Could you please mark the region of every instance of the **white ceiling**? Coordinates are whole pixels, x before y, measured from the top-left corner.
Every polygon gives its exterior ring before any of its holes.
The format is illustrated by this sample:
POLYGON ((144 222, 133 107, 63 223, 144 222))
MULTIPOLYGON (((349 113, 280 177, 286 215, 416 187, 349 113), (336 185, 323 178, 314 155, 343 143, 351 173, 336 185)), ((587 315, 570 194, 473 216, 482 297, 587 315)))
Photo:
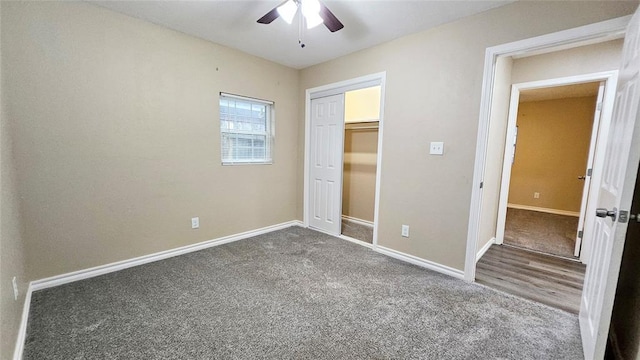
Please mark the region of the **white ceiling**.
POLYGON ((598 95, 599 82, 590 82, 592 83, 587 83, 571 85, 559 86, 528 90, 523 90, 520 94, 520 102, 524 102, 539 101, 581 97, 594 96, 598 95))
POLYGON ((88 1, 112 10, 174 29, 204 39, 240 50, 287 66, 299 69, 326 61, 409 34, 417 32, 513 2, 513 0, 503 1, 473 0, 469 1, 397 0, 324 0, 325 4, 341 21, 346 27, 333 34, 323 25, 304 32, 305 49, 298 46, 298 25, 287 25, 281 18, 268 25, 258 24, 257 19, 280 4, 282 0, 216 0, 182 1, 88 1))

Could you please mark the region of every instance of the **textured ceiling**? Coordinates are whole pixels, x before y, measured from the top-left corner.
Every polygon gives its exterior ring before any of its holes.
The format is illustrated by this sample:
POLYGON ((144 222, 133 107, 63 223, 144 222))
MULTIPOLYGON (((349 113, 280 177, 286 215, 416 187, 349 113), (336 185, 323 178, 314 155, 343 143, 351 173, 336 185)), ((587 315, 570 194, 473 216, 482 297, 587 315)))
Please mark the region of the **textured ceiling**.
POLYGON ((526 90, 521 91, 520 96, 520 102, 538 101, 559 99, 591 96, 595 96, 598 94, 599 82, 592 82, 581 84, 550 87, 538 89, 526 90))
POLYGON ((323 25, 304 32, 303 40, 307 46, 303 49, 298 45, 298 27, 296 21, 292 26, 279 19, 268 25, 258 24, 256 20, 281 3, 281 0, 247 1, 240 0, 232 1, 209 0, 205 1, 89 1, 94 4, 223 45, 291 67, 300 69, 332 59, 406 35, 424 30, 496 7, 507 4, 514 1, 488 1, 482 0, 466 1, 368 0, 325 0, 325 4, 344 24, 345 28, 332 34, 323 25))

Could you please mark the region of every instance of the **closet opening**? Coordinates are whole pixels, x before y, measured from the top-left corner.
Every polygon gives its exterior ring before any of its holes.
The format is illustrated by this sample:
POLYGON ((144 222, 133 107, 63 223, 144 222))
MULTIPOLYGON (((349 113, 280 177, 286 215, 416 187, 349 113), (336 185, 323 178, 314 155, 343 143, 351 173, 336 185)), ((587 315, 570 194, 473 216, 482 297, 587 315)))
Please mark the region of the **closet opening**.
POLYGON ((341 235, 357 240, 372 244, 373 238, 376 186, 378 166, 378 147, 381 87, 375 86, 345 92, 344 138, 342 202, 341 235))
POLYGON ((380 168, 382 159, 384 119, 385 79, 387 74, 382 72, 312 88, 306 90, 304 188, 304 199, 303 222, 304 226, 377 250, 377 239, 379 219, 380 183, 380 168))

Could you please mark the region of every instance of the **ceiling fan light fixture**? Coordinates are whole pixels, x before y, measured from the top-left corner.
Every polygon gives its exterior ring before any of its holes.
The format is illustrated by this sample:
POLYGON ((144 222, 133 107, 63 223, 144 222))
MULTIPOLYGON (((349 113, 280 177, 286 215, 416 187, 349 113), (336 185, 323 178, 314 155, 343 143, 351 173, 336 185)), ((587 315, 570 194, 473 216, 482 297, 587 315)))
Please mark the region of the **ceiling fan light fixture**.
POLYGON ((289 0, 277 8, 277 11, 280 16, 283 20, 289 24, 292 24, 293 20, 297 12, 298 7, 294 0, 289 0))
POLYGON ((319 15, 319 14, 321 7, 320 2, 317 0, 301 0, 301 8, 303 15, 307 18, 308 18, 314 15, 319 15))
POLYGON ((301 0, 301 11, 305 18, 307 26, 307 30, 313 28, 323 23, 323 19, 319 15, 321 8, 319 0, 301 0))
POLYGON ((306 28, 311 29, 323 23, 329 31, 333 33, 345 27, 336 16, 319 0, 286 0, 268 12, 256 21, 261 24, 270 24, 280 16, 287 23, 291 25, 298 13, 298 7, 301 13, 298 19, 298 23, 299 39, 302 36, 303 22, 306 23, 306 28))
POLYGON ((307 25, 307 29, 311 29, 323 23, 323 19, 321 18, 319 14, 313 14, 309 16, 305 16, 306 23, 307 25))

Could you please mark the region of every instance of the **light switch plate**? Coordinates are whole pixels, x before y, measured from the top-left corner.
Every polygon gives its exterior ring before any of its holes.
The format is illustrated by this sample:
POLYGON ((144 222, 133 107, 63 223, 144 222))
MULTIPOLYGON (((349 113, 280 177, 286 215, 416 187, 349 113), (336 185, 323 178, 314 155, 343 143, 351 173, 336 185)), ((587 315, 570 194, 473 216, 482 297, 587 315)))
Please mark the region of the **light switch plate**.
POLYGON ((199 227, 199 217, 194 217, 191 219, 192 229, 198 229, 199 227))
POLYGON ((444 151, 444 143, 442 142, 431 142, 430 145, 430 154, 433 155, 443 155, 444 151))
POLYGON ((407 225, 402 225, 401 229, 401 233, 402 237, 409 237, 409 226, 407 225))

